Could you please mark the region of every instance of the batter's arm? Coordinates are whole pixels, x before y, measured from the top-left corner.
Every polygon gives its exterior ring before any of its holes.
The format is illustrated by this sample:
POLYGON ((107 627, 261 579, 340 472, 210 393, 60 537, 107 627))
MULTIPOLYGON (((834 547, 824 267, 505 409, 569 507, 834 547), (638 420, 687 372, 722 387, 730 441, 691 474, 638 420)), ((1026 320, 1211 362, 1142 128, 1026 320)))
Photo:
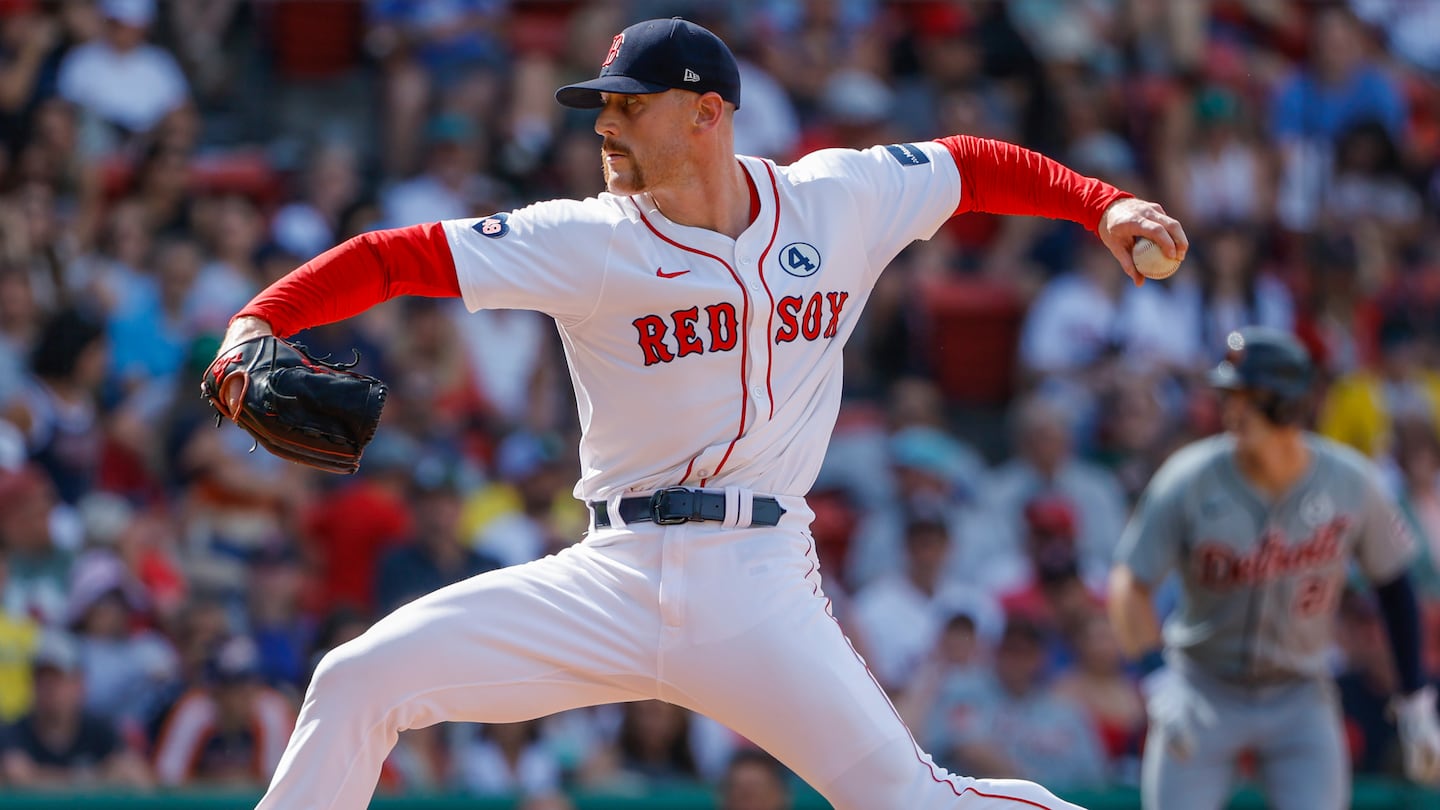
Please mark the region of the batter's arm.
POLYGON ((1413 781, 1429 785, 1440 783, 1440 719, 1437 715, 1435 688, 1425 684, 1420 663, 1420 632, 1417 602, 1408 575, 1402 573, 1393 580, 1378 586, 1376 590, 1398 672, 1400 691, 1391 701, 1406 773, 1413 781))
POLYGON ((1131 659, 1139 659, 1163 646, 1159 619, 1154 607, 1152 588, 1140 580, 1128 566, 1122 563, 1112 569, 1108 583, 1107 610, 1119 644, 1124 655, 1131 659))
POLYGON ((1424 686, 1421 661, 1421 632, 1418 602, 1409 576, 1403 572, 1392 580, 1376 587, 1375 591, 1395 663, 1401 694, 1414 694, 1424 686))

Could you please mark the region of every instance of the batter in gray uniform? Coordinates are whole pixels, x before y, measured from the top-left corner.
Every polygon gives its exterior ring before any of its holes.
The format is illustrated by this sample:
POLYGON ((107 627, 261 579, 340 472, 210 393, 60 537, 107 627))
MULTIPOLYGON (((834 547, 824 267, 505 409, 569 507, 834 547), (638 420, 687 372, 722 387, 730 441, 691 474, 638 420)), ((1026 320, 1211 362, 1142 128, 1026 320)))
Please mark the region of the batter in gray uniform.
POLYGON ((1337 810, 1350 804, 1349 769, 1339 707, 1327 666, 1337 605, 1352 559, 1374 587, 1389 633, 1403 691, 1394 700, 1407 773, 1418 782, 1440 782, 1440 731, 1433 688, 1422 684, 1416 599, 1405 572, 1415 548, 1367 460, 1358 453, 1300 428, 1313 372, 1308 354, 1292 336, 1272 330, 1248 328, 1227 335, 1228 358, 1211 373, 1211 383, 1221 389, 1225 434, 1183 447, 1155 474, 1120 542, 1110 584, 1109 610, 1125 652, 1139 657, 1157 651, 1163 643, 1151 593, 1172 570, 1178 572, 1182 596, 1162 630, 1166 670, 1149 699, 1150 727, 1142 765, 1142 799, 1146 810, 1217 810, 1228 802, 1237 755, 1254 751, 1268 804, 1278 810, 1337 810))

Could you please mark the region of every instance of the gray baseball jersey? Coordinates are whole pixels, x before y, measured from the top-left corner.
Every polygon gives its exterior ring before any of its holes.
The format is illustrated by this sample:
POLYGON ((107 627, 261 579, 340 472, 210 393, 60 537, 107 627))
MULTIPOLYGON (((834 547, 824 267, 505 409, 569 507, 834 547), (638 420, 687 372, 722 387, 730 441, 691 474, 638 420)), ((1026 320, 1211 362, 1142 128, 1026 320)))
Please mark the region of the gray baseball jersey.
POLYGON ((1272 503, 1240 474, 1235 459, 1233 438, 1224 434, 1183 447, 1154 474, 1117 548, 1117 562, 1127 565, 1141 582, 1156 586, 1172 569, 1179 569, 1183 588, 1177 607, 1164 623, 1164 643, 1199 669, 1230 682, 1266 683, 1325 675, 1337 603, 1352 557, 1369 581, 1382 584, 1400 574, 1415 553, 1415 545, 1367 459, 1348 448, 1310 433, 1304 435, 1313 457, 1310 469, 1293 489, 1272 503))

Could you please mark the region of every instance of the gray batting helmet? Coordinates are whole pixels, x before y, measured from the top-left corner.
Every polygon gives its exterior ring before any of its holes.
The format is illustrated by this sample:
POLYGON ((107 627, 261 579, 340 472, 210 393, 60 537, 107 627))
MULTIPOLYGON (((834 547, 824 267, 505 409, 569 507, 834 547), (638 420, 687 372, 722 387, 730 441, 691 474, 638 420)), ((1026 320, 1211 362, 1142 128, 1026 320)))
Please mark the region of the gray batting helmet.
POLYGON ((1255 396, 1257 404, 1268 419, 1277 424, 1294 424, 1303 417, 1305 402, 1313 384, 1314 368, 1307 350, 1293 335, 1280 330, 1263 327, 1246 327, 1229 333, 1226 338, 1227 356, 1210 373, 1211 385, 1220 389, 1251 392, 1255 396))

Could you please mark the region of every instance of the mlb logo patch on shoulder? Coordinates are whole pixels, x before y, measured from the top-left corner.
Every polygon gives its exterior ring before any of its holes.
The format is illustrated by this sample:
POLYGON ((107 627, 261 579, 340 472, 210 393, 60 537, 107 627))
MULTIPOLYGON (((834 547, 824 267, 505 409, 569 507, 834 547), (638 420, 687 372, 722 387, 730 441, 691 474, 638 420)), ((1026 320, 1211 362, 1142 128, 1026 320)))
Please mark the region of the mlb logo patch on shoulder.
POLYGON ((884 147, 901 166, 917 166, 927 164, 931 161, 926 154, 916 145, 912 143, 892 144, 884 147))
POLYGON ((497 213, 479 220, 471 227, 480 234, 489 238, 496 239, 504 236, 509 232, 508 219, 508 213, 497 213))

